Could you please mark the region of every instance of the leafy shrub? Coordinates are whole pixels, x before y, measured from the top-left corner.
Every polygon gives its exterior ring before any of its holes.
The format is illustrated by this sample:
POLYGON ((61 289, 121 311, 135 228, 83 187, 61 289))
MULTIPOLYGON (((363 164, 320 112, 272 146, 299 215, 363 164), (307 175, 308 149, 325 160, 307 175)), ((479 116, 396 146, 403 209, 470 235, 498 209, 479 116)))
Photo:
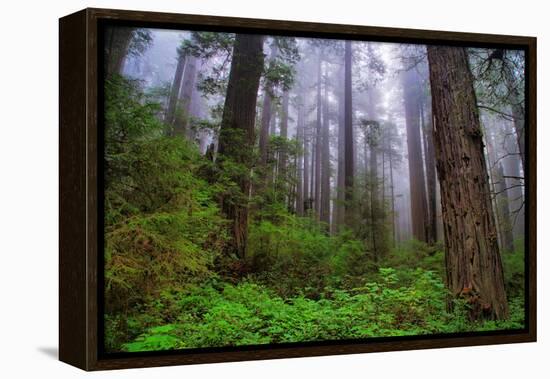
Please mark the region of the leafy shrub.
POLYGON ((447 292, 440 278, 433 272, 420 269, 415 270, 413 284, 406 286, 399 285, 399 272, 391 268, 381 268, 379 274, 379 281, 366 283, 362 286, 351 290, 327 290, 318 301, 302 296, 284 299, 265 287, 251 282, 245 282, 235 285, 213 281, 207 286, 191 286, 171 297, 163 307, 174 313, 173 321, 160 327, 154 325, 146 329, 133 341, 122 346, 127 351, 141 351, 161 348, 191 348, 346 339, 357 339, 379 337, 518 328, 523 325, 522 305, 511 302, 512 316, 509 321, 498 321, 470 323, 461 307, 455 307, 454 313, 447 313, 445 300, 447 292))
POLYGON ((318 224, 308 218, 288 217, 281 216, 278 224, 264 220, 250 226, 249 247, 247 260, 256 278, 272 287, 282 296, 295 295, 299 293, 305 293, 315 298, 327 283, 331 271, 330 262, 335 247, 332 239, 326 234, 318 224))

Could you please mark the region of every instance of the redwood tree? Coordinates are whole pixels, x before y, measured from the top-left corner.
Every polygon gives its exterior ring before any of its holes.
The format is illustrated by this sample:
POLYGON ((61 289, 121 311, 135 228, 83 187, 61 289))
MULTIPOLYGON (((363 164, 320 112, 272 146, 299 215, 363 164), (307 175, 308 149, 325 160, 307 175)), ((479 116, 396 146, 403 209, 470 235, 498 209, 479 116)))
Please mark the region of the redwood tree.
POLYGON ((428 219, 424 167, 421 142, 420 125, 419 88, 418 77, 414 69, 410 69, 403 74, 403 82, 405 113, 409 169, 410 187, 412 226, 412 230, 414 238, 420 241, 427 241, 426 225, 428 219))
POLYGON ((453 296, 464 298, 469 304, 469 315, 471 319, 505 319, 508 315, 508 307, 504 285, 502 263, 497 238, 497 232, 490 194, 490 189, 484 152, 483 136, 480 124, 476 98, 473 86, 473 79, 468 62, 467 54, 464 48, 437 46, 428 46, 428 54, 432 100, 432 109, 434 117, 433 133, 438 176, 440 181, 442 210, 445 239, 445 254, 447 285, 453 296))
POLYGON ((345 213, 346 222, 348 226, 351 224, 352 204, 354 179, 353 177, 354 173, 353 136, 352 113, 352 84, 351 80, 352 60, 352 50, 351 41, 345 41, 344 66, 344 149, 345 153, 344 160, 345 213))
POLYGON ((257 94, 264 61, 263 50, 263 36, 248 34, 236 34, 232 60, 222 118, 219 141, 220 164, 225 166, 225 174, 230 176, 230 180, 236 184, 237 189, 228 189, 229 194, 222 196, 222 208, 225 214, 232 222, 232 249, 238 257, 245 258, 248 229, 248 202, 250 187, 250 171, 254 164, 255 124, 257 94))

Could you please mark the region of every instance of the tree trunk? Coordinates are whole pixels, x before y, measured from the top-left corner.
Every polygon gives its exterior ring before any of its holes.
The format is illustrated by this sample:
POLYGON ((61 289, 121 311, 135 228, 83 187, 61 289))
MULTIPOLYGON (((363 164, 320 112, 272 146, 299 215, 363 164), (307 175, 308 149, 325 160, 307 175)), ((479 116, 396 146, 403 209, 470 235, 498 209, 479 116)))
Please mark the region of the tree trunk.
POLYGON ((421 143, 420 128, 419 122, 420 118, 418 102, 419 91, 418 90, 418 78, 413 68, 404 73, 403 80, 404 93, 405 115, 407 138, 408 155, 410 186, 411 201, 412 225, 413 235, 416 240, 427 242, 426 228, 427 220, 427 205, 421 143))
POLYGON ((176 69, 173 80, 171 88, 168 102, 168 106, 165 117, 165 122, 169 125, 173 126, 175 119, 177 102, 179 95, 181 86, 182 78, 186 60, 186 55, 178 48, 178 59, 176 69))
POLYGON ((344 180, 345 194, 345 211, 346 223, 349 227, 353 222, 352 217, 352 210, 353 206, 352 202, 353 198, 354 174, 353 137, 352 112, 352 90, 351 81, 352 59, 352 50, 351 41, 345 41, 345 59, 344 57, 345 76, 344 80, 345 92, 344 98, 345 104, 344 111, 345 115, 344 120, 344 146, 345 150, 344 167, 345 176, 344 180))
POLYGON ((430 244, 434 244, 437 239, 437 220, 436 185, 436 180, 435 157, 433 145, 431 114, 431 109, 427 110, 424 109, 422 100, 420 110, 421 114, 424 148, 424 158, 426 174, 428 222, 427 223, 427 242, 430 244))
POLYGON ((512 252, 514 248, 513 239, 513 234, 511 221, 511 217, 509 209, 509 201, 504 174, 503 164, 499 162, 495 168, 495 176, 496 182, 495 184, 497 209, 499 216, 499 224, 501 233, 502 249, 503 252, 512 252))
POLYGON ((301 217, 304 216, 304 183, 305 179, 304 175, 306 170, 304 161, 305 151, 307 147, 305 143, 304 132, 304 111, 303 96, 300 92, 298 99, 297 110, 297 129, 296 133, 298 145, 301 150, 298 153, 296 165, 296 214, 301 217))
MULTIPOLYGON (((270 123, 272 115, 272 93, 273 89, 272 84, 266 81, 263 97, 262 114, 259 140, 260 162, 263 167, 267 166, 270 123)), ((277 50, 274 44, 271 48, 269 59, 271 61, 275 59, 276 54, 277 50)))
POLYGON ((525 125, 525 118, 524 103, 520 100, 520 96, 512 78, 511 75, 510 69, 504 69, 505 78, 509 91, 509 96, 513 119, 513 123, 516 134, 516 138, 520 154, 523 169, 524 173, 526 171, 525 160, 525 133, 524 129, 525 125))
POLYGON ((195 88, 195 84, 197 73, 197 58, 191 56, 187 57, 183 76, 181 92, 179 98, 179 111, 176 117, 177 120, 174 127, 174 135, 185 136, 192 140, 193 132, 190 127, 189 122, 191 114, 191 100, 193 92, 195 88))
POLYGON ((239 186, 240 192, 230 198, 226 195, 222 200, 222 208, 225 214, 232 222, 232 250, 240 258, 245 258, 248 229, 248 206, 250 187, 250 171, 254 164, 255 124, 257 94, 261 75, 263 68, 263 37, 259 35, 247 34, 236 34, 233 54, 221 124, 218 150, 220 155, 218 159, 222 166, 227 159, 231 166, 235 164, 239 166, 239 170, 233 169, 228 173, 233 177, 231 179, 239 186))
MULTIPOLYGON (((389 163, 390 184, 391 208, 392 231, 392 247, 395 247, 397 238, 396 233, 396 221, 395 200, 394 185, 393 166, 393 162, 391 150, 389 154, 388 153, 389 163)), ((391 145, 390 148, 391 149, 391 145)))
MULTIPOLYGON (((444 223, 447 284, 452 295, 464 298, 469 304, 469 315, 471 319, 505 319, 508 315, 508 307, 504 285, 502 265, 497 238, 497 233, 490 195, 490 191, 482 135, 472 77, 465 49, 456 47, 428 46, 428 54, 432 100, 432 109, 434 116, 433 134, 438 177, 440 181, 442 209, 444 223)), ((449 302, 450 309, 453 303, 449 302)))
MULTIPOLYGON (((307 215, 310 209, 311 209, 310 200, 311 199, 310 192, 310 143, 309 139, 307 135, 305 124, 305 119, 304 121, 304 146, 303 169, 303 187, 304 215, 307 215)), ((303 109, 302 112, 306 112, 303 109)))
POLYGON ((316 121, 316 133, 315 156, 315 194, 314 199, 316 218, 320 220, 321 202, 321 168, 322 156, 321 158, 322 150, 322 105, 321 86, 322 76, 321 78, 322 70, 322 61, 321 52, 319 52, 317 74, 317 87, 316 110, 317 114, 316 121))
POLYGON ((330 206, 331 196, 330 185, 331 169, 330 160, 329 121, 328 98, 328 80, 326 76, 326 68, 325 70, 325 75, 323 96, 322 127, 322 155, 321 198, 320 220, 328 226, 326 231, 330 231, 330 206))
MULTIPOLYGON (((344 146, 345 132, 344 128, 345 122, 345 117, 344 110, 345 106, 344 89, 342 84, 338 91, 338 156, 337 191, 337 200, 335 205, 336 219, 334 223, 335 227, 335 232, 338 231, 339 227, 344 224, 345 218, 345 211, 344 207, 345 195, 345 176, 344 172, 345 166, 345 152, 344 146)), ((339 77, 343 78, 344 71, 342 66, 339 77)))
POLYGON ((278 166, 278 174, 277 178, 278 188, 278 197, 283 203, 289 196, 289 184, 287 172, 287 151, 286 146, 288 135, 288 122, 289 100, 289 93, 285 90, 283 93, 282 102, 282 106, 280 114, 280 137, 285 144, 282 145, 279 152, 277 168, 278 166))
POLYGON ((508 194, 511 218, 514 238, 524 238, 525 230, 524 200, 522 188, 523 186, 523 180, 519 179, 523 176, 520 172, 520 164, 521 160, 516 158, 516 153, 519 154, 518 148, 514 134, 507 123, 505 131, 505 152, 507 156, 503 159, 504 167, 504 174, 506 177, 506 184, 508 194))
POLYGON ((121 74, 124 67, 124 62, 127 56, 129 47, 135 30, 134 28, 126 27, 112 27, 106 28, 105 35, 105 76, 109 77, 115 74, 121 74))
MULTIPOLYGON (((289 101, 289 95, 288 91, 284 91, 283 93, 281 114, 280 131, 280 137, 286 141, 288 138, 288 123, 289 101)), ((286 146, 282 146, 279 155, 279 171, 281 174, 283 180, 285 180, 285 174, 287 162, 287 155, 286 146)))

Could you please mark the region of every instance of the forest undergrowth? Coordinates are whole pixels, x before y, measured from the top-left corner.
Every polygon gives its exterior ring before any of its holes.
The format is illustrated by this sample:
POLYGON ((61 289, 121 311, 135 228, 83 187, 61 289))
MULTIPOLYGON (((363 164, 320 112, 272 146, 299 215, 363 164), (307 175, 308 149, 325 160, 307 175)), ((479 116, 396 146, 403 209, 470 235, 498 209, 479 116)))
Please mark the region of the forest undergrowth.
POLYGON ((105 340, 107 351, 141 351, 353 339, 522 328, 524 321, 523 294, 523 241, 516 241, 516 250, 503 253, 505 280, 511 316, 505 321, 469 321, 467 300, 455 299, 450 306, 445 282, 443 246, 437 243, 432 246, 414 240, 389 247, 383 255, 369 250, 368 235, 359 230, 344 228, 337 233, 328 233, 326 226, 310 217, 299 217, 291 213, 284 202, 278 200, 276 185, 253 198, 246 255, 244 258, 225 253, 229 240, 228 223, 220 209, 220 199, 232 190, 229 169, 219 173, 212 161, 199 153, 195 145, 184 139, 165 136, 162 123, 158 119, 159 107, 153 95, 142 92, 139 82, 114 77, 106 83, 105 222, 105 340))

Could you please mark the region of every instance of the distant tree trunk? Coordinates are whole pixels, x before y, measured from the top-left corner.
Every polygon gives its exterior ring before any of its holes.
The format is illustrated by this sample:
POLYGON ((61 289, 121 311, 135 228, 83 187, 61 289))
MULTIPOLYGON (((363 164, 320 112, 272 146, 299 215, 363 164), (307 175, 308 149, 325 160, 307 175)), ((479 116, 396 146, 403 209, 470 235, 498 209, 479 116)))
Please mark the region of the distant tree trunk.
POLYGON ((520 164, 521 160, 516 158, 515 154, 519 152, 514 133, 507 124, 505 131, 505 152, 507 156, 503 159, 504 167, 504 174, 506 177, 506 184, 508 195, 510 202, 510 212, 512 223, 514 238, 523 238, 525 233, 524 199, 522 189, 523 181, 519 178, 523 176, 520 172, 520 164))
POLYGON ((352 59, 352 50, 351 41, 345 41, 345 55, 344 59, 345 75, 344 81, 345 91, 344 97, 345 101, 344 114, 345 112, 344 125, 344 146, 345 150, 344 167, 345 176, 344 180, 345 192, 345 208, 346 224, 350 227, 353 221, 351 216, 353 204, 352 205, 354 180, 353 132, 352 117, 352 90, 351 81, 352 59))
MULTIPOLYGON (((344 145, 345 133, 345 116, 344 112, 345 106, 345 98, 343 84, 338 91, 338 162, 337 185, 337 199, 335 207, 336 215, 334 224, 336 232, 340 226, 344 224, 345 220, 345 211, 344 207, 345 197, 345 151, 344 145)), ((344 73, 343 66, 338 77, 343 79, 344 73)))
POLYGON ((176 69, 172 83, 170 91, 168 103, 168 107, 165 116, 165 122, 173 127, 175 121, 177 101, 178 100, 181 86, 182 78, 186 60, 186 55, 182 50, 178 49, 178 59, 176 69))
POLYGON ((322 98, 321 93, 322 75, 322 61, 321 52, 319 52, 317 74, 317 88, 316 109, 317 113, 316 124, 316 133, 315 156, 315 197, 314 197, 316 217, 319 221, 320 218, 321 206, 321 168, 322 156, 321 158, 322 150, 322 98))
POLYGON ((321 158, 322 156, 321 198, 320 220, 328 226, 327 231, 330 231, 330 203, 331 199, 330 182, 331 173, 330 156, 329 110, 328 109, 328 80, 325 73, 323 97, 322 106, 323 104, 322 117, 322 151, 321 158))
POLYGON ((304 216, 304 198, 305 164, 304 156, 307 147, 305 143, 304 132, 304 112, 303 95, 300 93, 298 97, 297 112, 297 129, 296 134, 298 145, 302 151, 298 153, 296 165, 296 214, 299 216, 304 216))
POLYGON ((420 119, 418 101, 418 78, 413 68, 404 73, 403 80, 405 113, 408 153, 410 188, 411 199, 412 227, 414 238, 420 241, 427 242, 426 226, 427 222, 427 204, 421 142, 419 121, 420 119))
POLYGON ((495 183, 497 210, 498 214, 499 214, 502 245, 501 245, 503 252, 510 252, 514 250, 513 238, 513 234, 511 222, 511 217, 509 209, 509 201, 504 174, 503 164, 500 161, 495 168, 495 177, 496 181, 495 183))
MULTIPOLYGON (((286 141, 288 137, 288 123, 289 101, 289 95, 288 91, 284 91, 283 93, 281 114, 280 131, 280 137, 286 141)), ((287 153, 285 145, 283 146, 279 154, 279 170, 282 175, 285 172, 287 163, 287 153)))
POLYGON ((248 204, 250 188, 250 169, 254 166, 255 123, 257 94, 261 75, 263 68, 263 37, 255 34, 236 34, 233 54, 221 124, 218 150, 220 155, 218 159, 223 164, 227 159, 242 167, 238 170, 233 169, 231 173, 233 179, 240 189, 240 193, 230 198, 226 195, 222 200, 222 208, 225 214, 232 222, 232 249, 240 259, 245 257, 248 231, 248 204))
MULTIPOLYGON (((270 123, 272 116, 272 94, 273 88, 272 84, 266 81, 265 86, 263 97, 262 114, 259 140, 260 162, 262 166, 266 166, 268 158, 268 151, 269 137, 270 123)), ((269 59, 270 62, 274 60, 277 52, 276 46, 274 44, 271 48, 269 59)))
POLYGON ((191 139, 192 135, 189 125, 189 121, 191 114, 191 100, 193 93, 196 75, 197 74, 196 65, 196 58, 189 55, 186 59, 178 102, 176 108, 177 110, 174 119, 174 135, 185 137, 191 139))
POLYGON ((305 124, 305 119, 304 121, 304 147, 303 170, 303 186, 304 208, 304 215, 306 215, 311 208, 310 201, 311 198, 310 191, 310 143, 309 139, 307 135, 305 124))
MULTIPOLYGON (((278 159, 278 174, 277 178, 280 200, 284 202, 286 197, 287 199, 289 194, 287 171, 287 152, 286 145, 283 144, 280 149, 278 159)), ((280 114, 280 137, 285 144, 287 143, 288 133, 288 122, 289 100, 289 93, 285 90, 282 97, 282 106, 280 114)))
POLYGON ((174 128, 174 134, 192 139, 194 134, 190 127, 189 122, 191 114, 191 101, 194 89, 195 89, 195 84, 197 73, 197 58, 189 55, 186 60, 183 76, 181 92, 179 98, 179 114, 176 115, 176 122, 174 128))
MULTIPOLYGON (((442 209, 445 235, 445 257, 447 276, 447 284, 452 295, 464 298, 469 304, 469 315, 471 319, 505 319, 508 315, 508 307, 504 285, 502 265, 497 238, 497 233, 492 206, 483 142, 472 75, 469 68, 465 48, 434 46, 427 46, 432 98, 432 109, 434 116, 433 133, 438 176, 440 181, 442 209)), ((449 308, 453 308, 450 301, 449 308)))
POLYGON ((516 134, 516 137, 523 169, 525 171, 525 123, 525 116, 524 103, 520 100, 520 96, 512 78, 511 75, 510 69, 505 69, 505 78, 509 91, 509 96, 513 119, 513 123, 516 134))
POLYGON ((427 197, 427 209, 428 218, 426 235, 428 244, 434 244, 437 239, 437 219, 436 186, 435 155, 433 145, 431 114, 431 109, 425 110, 424 109, 422 102, 420 106, 421 118, 423 134, 424 150, 424 158, 426 173, 427 197))
POLYGON ((109 77, 115 74, 121 74, 124 67, 124 62, 128 54, 129 47, 135 30, 135 28, 125 27, 108 27, 105 32, 105 57, 106 55, 105 64, 105 76, 109 77))
POLYGON ((394 185, 393 166, 393 162, 391 150, 391 145, 390 148, 390 153, 388 154, 389 162, 390 185, 391 193, 390 192, 391 200, 391 209, 392 231, 392 246, 395 247, 397 238, 396 231, 396 219, 395 202, 394 185))

